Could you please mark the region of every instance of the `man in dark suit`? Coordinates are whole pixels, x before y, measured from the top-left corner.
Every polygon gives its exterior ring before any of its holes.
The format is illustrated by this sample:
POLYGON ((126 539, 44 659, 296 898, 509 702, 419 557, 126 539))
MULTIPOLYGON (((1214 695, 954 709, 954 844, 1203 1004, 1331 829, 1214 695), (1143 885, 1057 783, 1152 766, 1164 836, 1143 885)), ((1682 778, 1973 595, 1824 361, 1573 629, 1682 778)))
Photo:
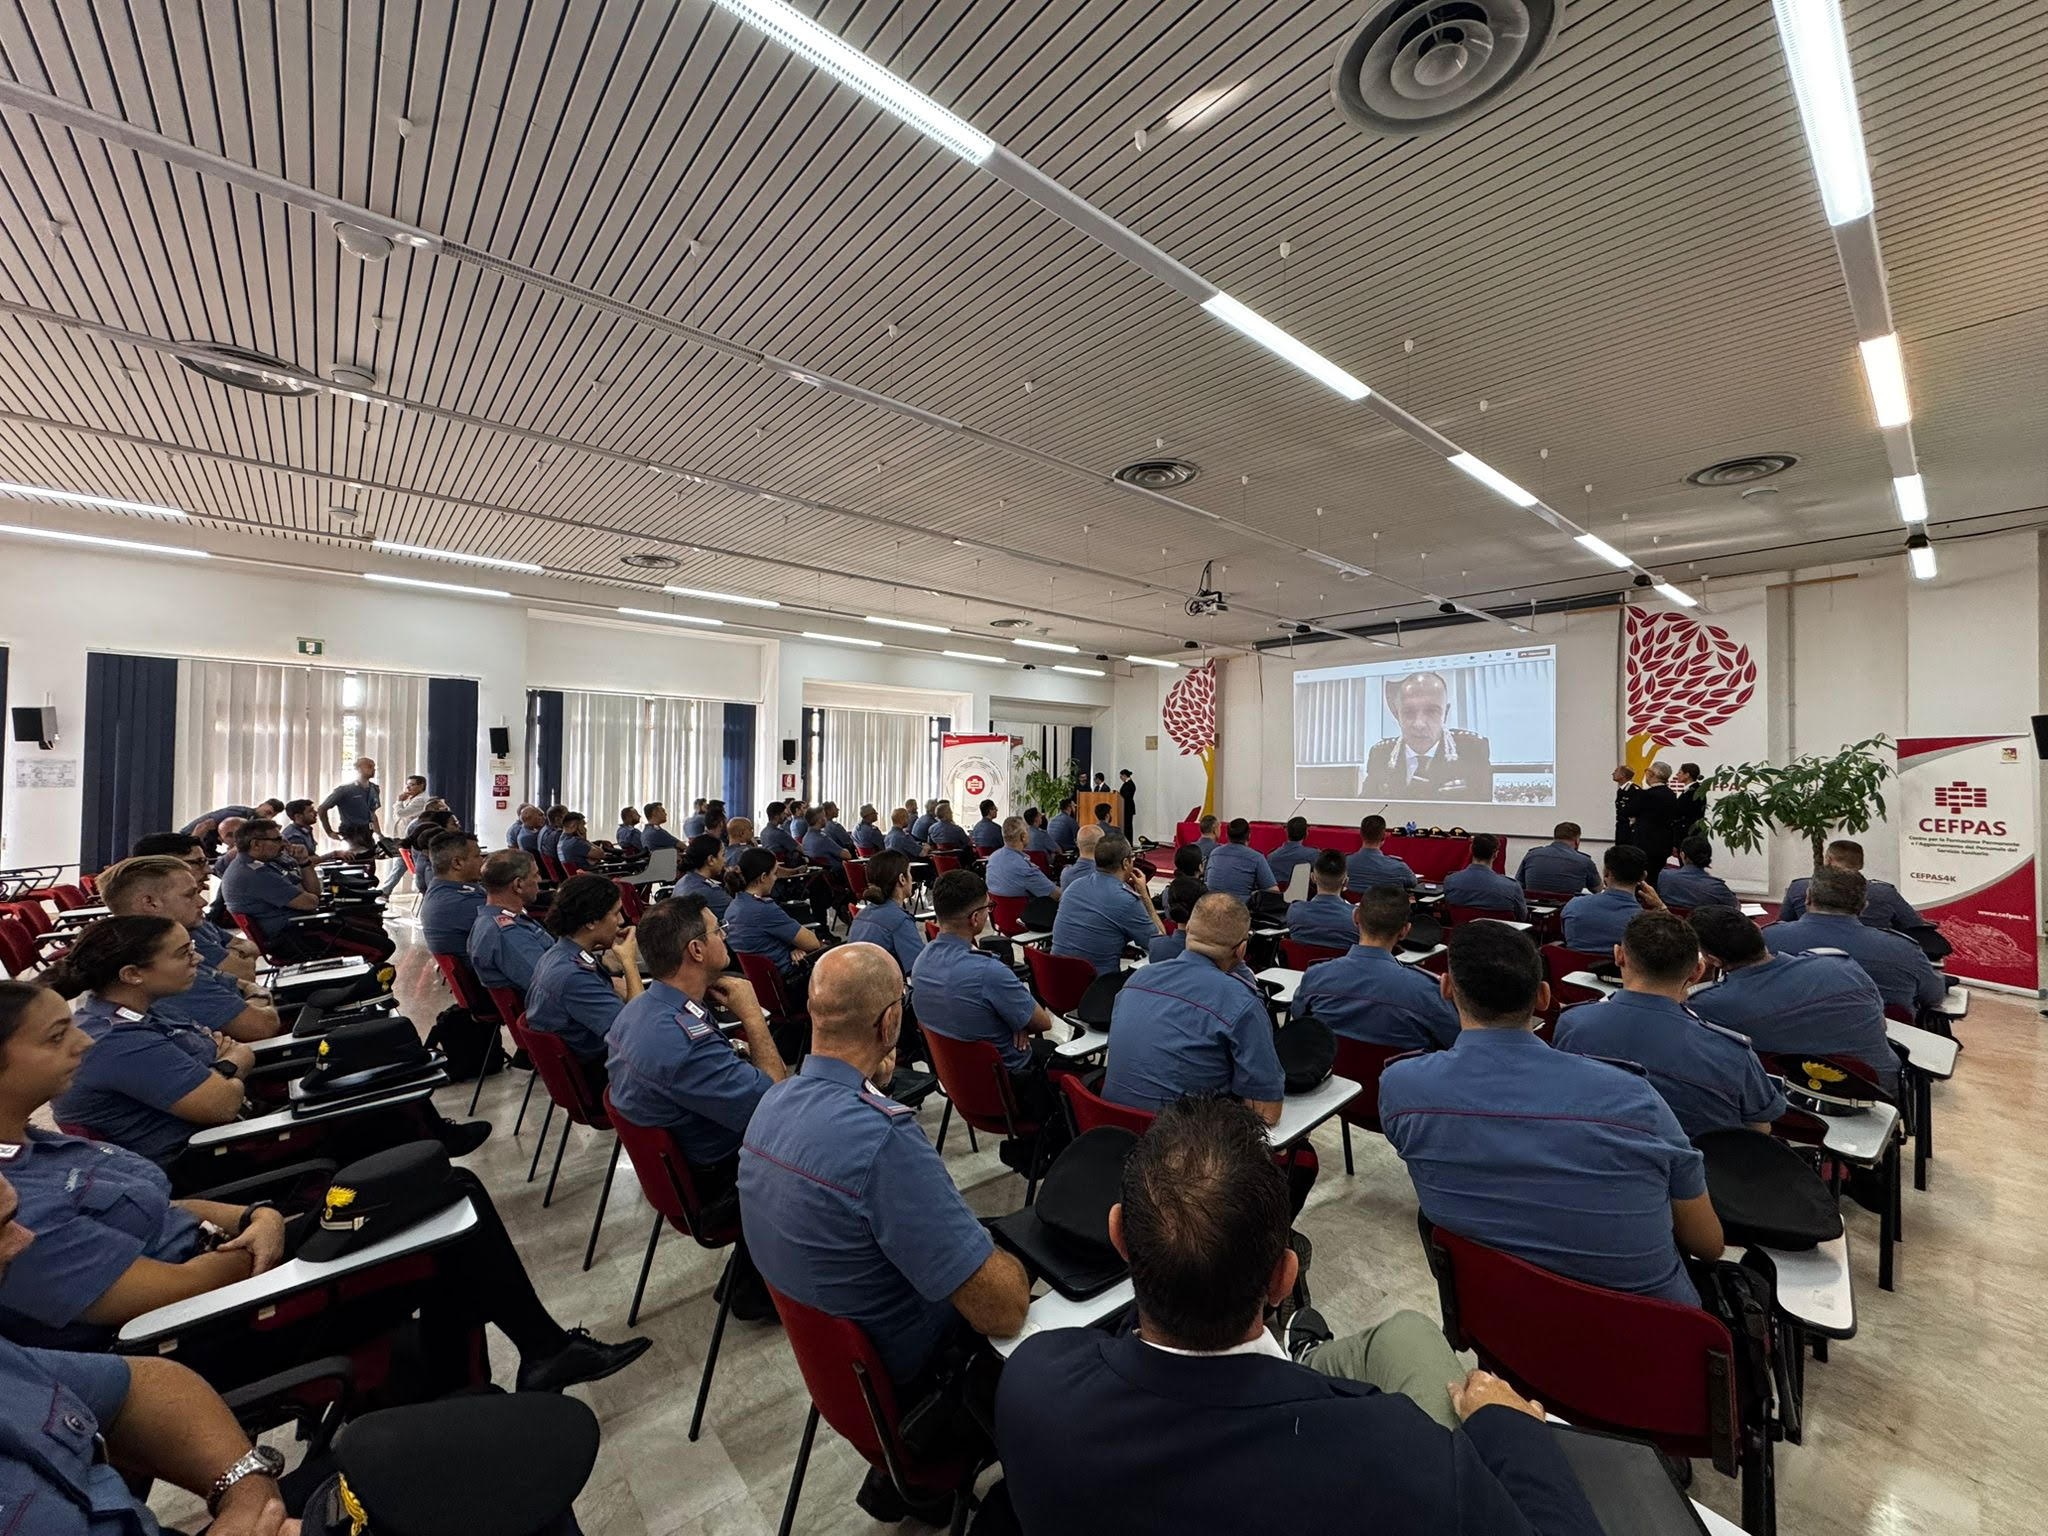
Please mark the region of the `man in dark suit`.
POLYGON ((1493 774, 1487 737, 1445 726, 1449 686, 1439 672, 1417 672, 1390 687, 1389 702, 1401 728, 1399 735, 1379 741, 1367 756, 1358 797, 1368 800, 1399 801, 1436 800, 1485 803, 1493 800, 1493 774))
POLYGON ((1631 770, 1625 766, 1617 766, 1611 776, 1615 789, 1615 843, 1634 845, 1634 826, 1637 802, 1642 792, 1631 770))
POLYGON ((1681 801, 1670 785, 1672 770, 1668 763, 1653 763, 1647 771, 1647 782, 1635 798, 1634 843, 1643 851, 1647 864, 1647 879, 1654 886, 1680 839, 1681 801))
POLYGON ((1579 1536, 1600 1530, 1539 1409, 1487 1372, 1463 1372, 1433 1322, 1401 1312, 1361 1336, 1333 1341, 1313 1310, 1294 1312, 1285 1350, 1264 1327, 1263 1312, 1293 1290, 1298 1261, 1287 1245, 1288 1191, 1257 1116, 1241 1103, 1191 1098, 1165 1108, 1128 1158, 1109 1236, 1130 1261, 1139 1314, 1137 1331, 1117 1336, 1095 1329, 1050 1329, 1026 1340, 1007 1363, 997 1395, 996 1435, 1012 1503, 1026 1536, 1120 1536, 1134 1530, 1376 1531, 1388 1536, 1485 1532, 1489 1536, 1579 1536))

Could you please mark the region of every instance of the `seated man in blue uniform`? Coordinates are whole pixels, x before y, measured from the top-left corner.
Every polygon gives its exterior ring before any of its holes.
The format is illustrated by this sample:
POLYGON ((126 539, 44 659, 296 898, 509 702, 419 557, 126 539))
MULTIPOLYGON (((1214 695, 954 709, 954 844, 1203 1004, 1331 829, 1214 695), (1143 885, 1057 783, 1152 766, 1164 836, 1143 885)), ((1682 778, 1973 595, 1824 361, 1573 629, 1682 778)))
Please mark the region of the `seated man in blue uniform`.
MULTIPOLYGON (((699 897, 682 896, 655 903, 635 927, 636 950, 649 985, 617 1014, 607 1038, 610 1102, 631 1126, 670 1128, 678 1142, 700 1199, 710 1208, 735 1200, 741 1137, 761 1097, 787 1074, 757 997, 745 979, 726 973, 730 958, 717 917, 699 897), (709 1009, 716 1004, 738 1017, 746 1046, 744 1056, 722 1035, 709 1009)), ((731 1312, 744 1321, 774 1321, 775 1311, 741 1240, 734 1261, 731 1312)))
POLYGON ((529 804, 521 807, 518 823, 508 842, 508 847, 515 847, 530 854, 537 854, 539 834, 545 828, 545 811, 540 807, 529 804))
POLYGON ((1047 831, 1053 842, 1062 851, 1073 855, 1077 850, 1077 841, 1081 828, 1075 812, 1078 802, 1073 796, 1062 799, 1055 814, 1048 820, 1047 831))
POLYGON ((185 929, 198 955, 198 969, 191 989, 163 1001, 164 1013, 180 1017, 208 1033, 216 1031, 238 1041, 251 1042, 276 1036, 286 1027, 262 988, 223 967, 228 953, 216 934, 212 940, 202 940, 201 933, 212 926, 204 922, 204 898, 190 866, 177 857, 145 855, 122 861, 99 878, 99 896, 112 915, 169 918, 185 929))
MULTIPOLYGON (((253 983, 260 954, 250 938, 231 925, 223 926, 216 919, 225 918, 225 907, 215 897, 219 912, 211 913, 190 931, 204 958, 241 981, 253 983)), ((173 832, 144 835, 130 848, 132 857, 169 857, 177 859, 192 875, 203 902, 207 895, 212 865, 199 841, 187 834, 173 832)))
POLYGON ((1099 975, 1118 968, 1126 944, 1146 945, 1165 930, 1150 896, 1146 878, 1136 867, 1130 845, 1119 833, 1105 832, 1096 841, 1092 871, 1074 881, 1062 897, 1053 932, 1053 953, 1087 959, 1099 975))
POLYGON ((1520 883, 1492 869, 1492 862, 1499 848, 1499 840, 1495 835, 1482 833, 1470 838, 1470 860, 1467 866, 1451 873, 1443 883, 1443 898, 1446 905, 1478 909, 1503 915, 1513 920, 1528 922, 1529 914, 1525 893, 1520 883))
POLYGON ((927 832, 927 840, 932 848, 959 852, 972 847, 970 835, 954 818, 954 813, 950 802, 942 800, 938 803, 932 823, 927 832))
POLYGON ((1459 1036, 1459 1015, 1442 995, 1438 977, 1397 959, 1399 945, 1410 929, 1410 904, 1405 892, 1384 885, 1366 893, 1355 907, 1356 943, 1339 959, 1320 962, 1306 971, 1290 1010, 1294 1017, 1309 1013, 1338 1034, 1373 1044, 1404 1049, 1437 1049, 1452 1046, 1459 1036))
POLYGON ((526 1027, 562 1038, 576 1056, 602 1070, 610 1027, 624 1004, 616 977, 604 964, 604 957, 627 931, 620 893, 611 880, 588 874, 572 877, 557 888, 546 917, 546 928, 556 941, 537 963, 526 993, 526 1027))
POLYGON ((1708 871, 1714 854, 1712 842, 1704 836, 1693 835, 1682 840, 1679 850, 1682 862, 1677 868, 1664 870, 1657 887, 1659 895, 1668 907, 1688 910, 1718 906, 1739 909, 1740 900, 1726 883, 1708 871))
POLYGON ((939 803, 937 799, 928 799, 923 802, 923 810, 913 817, 910 829, 912 835, 922 843, 928 841, 931 826, 936 820, 936 810, 939 803))
POLYGON ((644 822, 641 832, 641 847, 648 852, 666 849, 676 849, 682 846, 681 842, 667 826, 668 814, 664 805, 659 802, 650 802, 644 808, 644 822))
POLYGON ((911 832, 911 818, 906 808, 899 807, 892 811, 890 830, 884 835, 883 846, 886 851, 899 852, 912 859, 921 859, 925 852, 924 844, 911 832))
POLYGON ((1093 874, 1095 868, 1094 851, 1107 830, 1096 823, 1079 829, 1075 842, 1075 859, 1060 872, 1059 885, 1063 892, 1078 880, 1093 874))
POLYGON ((1572 950, 1604 959, 1621 940, 1629 922, 1642 910, 1661 911, 1665 909, 1655 887, 1647 881, 1647 861, 1641 850, 1631 845, 1615 844, 1603 854, 1603 889, 1596 893, 1576 896, 1562 908, 1563 943, 1572 950))
POLYGON ((872 804, 864 804, 859 810, 857 824, 850 834, 854 848, 863 856, 882 851, 885 845, 885 834, 879 824, 879 811, 872 804))
POLYGON ((828 800, 818 807, 824 813, 823 828, 849 857, 859 852, 859 847, 852 834, 841 822, 841 809, 837 802, 828 800))
POLYGON ((1763 930, 1766 944, 1776 954, 1801 954, 1821 948, 1841 951, 1862 966, 1876 984, 1887 1008, 1911 1012, 1941 1003, 1949 985, 1914 941, 1900 933, 1868 927, 1860 920, 1867 901, 1867 882, 1859 872, 1823 867, 1810 879, 1804 894, 1806 914, 1794 921, 1780 921, 1763 930))
POLYGON ((1062 854, 1062 849, 1047 827, 1045 815, 1037 806, 1028 806, 1022 814, 1026 829, 1026 852, 1046 855, 1049 860, 1055 860, 1062 854))
POLYGON ((1391 885, 1412 890, 1420 881, 1407 862, 1382 851, 1388 829, 1385 817, 1375 814, 1362 819, 1360 825, 1361 847, 1347 859, 1347 889, 1361 892, 1378 886, 1391 885))
POLYGON ((1194 1099, 1168 1107, 1130 1153, 1109 1222, 1110 1239, 1129 1259, 1139 1318, 1136 1332, 1050 1329, 1025 1341, 1006 1364, 996 1401, 996 1438, 1012 1503, 1024 1531, 1069 1536, 1116 1536, 1141 1531, 1486 1533, 1490 1536, 1583 1536, 1600 1528, 1540 1409, 1484 1370, 1465 1371, 1435 1321, 1405 1310, 1358 1334, 1335 1340, 1315 1311, 1294 1312, 1283 1345, 1265 1328, 1264 1313, 1292 1291, 1298 1261, 1289 1244, 1286 1190, 1256 1118, 1241 1105, 1194 1099))
POLYGON ((979 805, 979 819, 969 831, 970 840, 977 852, 985 856, 1001 846, 1004 841, 1002 823, 996 816, 997 806, 993 800, 983 800, 979 805))
MULTIPOLYGON (((303 929, 291 927, 291 918, 321 910, 320 880, 311 865, 288 869, 279 861, 284 848, 276 822, 258 819, 244 822, 236 831, 237 854, 221 879, 222 898, 229 912, 238 918, 248 918, 274 959, 285 962, 316 958, 332 953, 334 946, 320 928, 303 929)), ((396 947, 378 924, 352 920, 339 923, 336 930, 353 945, 369 948, 382 960, 396 947)))
POLYGON ((570 813, 567 806, 558 804, 548 808, 544 814, 544 822, 538 837, 536 851, 544 861, 552 859, 559 865, 563 824, 570 813))
POLYGON ((527 906, 538 897, 541 881, 535 858, 519 850, 499 850, 484 862, 481 879, 485 901, 473 918, 466 950, 472 968, 485 987, 510 989, 524 997, 538 962, 553 945, 553 938, 539 921, 528 915, 527 906))
POLYGON ((1389 1064, 1381 1078, 1380 1115, 1388 1141, 1407 1166, 1424 1217, 1432 1224, 1587 1284, 1698 1306, 1699 1298, 1680 1253, 1711 1262, 1724 1250, 1721 1227, 1706 1190, 1703 1161, 1652 1084, 1626 1068, 1551 1048, 1534 1034, 1535 1015, 1549 1003, 1542 960, 1528 936, 1496 922, 1456 926, 1448 938, 1449 970, 1441 983, 1460 1014, 1461 1032, 1452 1049, 1389 1064))
POLYGON ((286 853, 301 865, 318 860, 318 845, 313 830, 318 821, 313 800, 301 798, 288 802, 284 809, 284 820, 280 827, 280 834, 286 846, 286 853))
POLYGON ((1632 919, 1615 953, 1624 988, 1603 1001, 1583 1003, 1563 1011, 1554 1030, 1555 1049, 1640 1066, 1672 1111, 1688 1138, 1741 1126, 1765 1133, 1786 1108, 1784 1095, 1764 1071, 1749 1041, 1743 1035, 1703 1019, 1688 1004, 1688 992, 1704 971, 1696 935, 1686 921, 1668 912, 1645 912, 1632 919))
POLYGON ((478 841, 470 833, 443 831, 427 847, 435 878, 420 903, 419 916, 422 936, 430 954, 467 957, 471 932, 487 898, 481 880, 484 862, 478 841))
POLYGON ((708 800, 702 796, 693 800, 691 814, 685 818, 681 831, 681 837, 686 842, 692 838, 705 834, 708 811, 708 800))
POLYGON ((637 853, 643 850, 642 833, 642 814, 638 808, 630 805, 621 808, 613 842, 621 849, 637 853))
POLYGON ((1851 958, 1824 954, 1772 955, 1758 926, 1732 908, 1704 906, 1689 917, 1703 951, 1721 967, 1721 981, 1692 995, 1691 1006, 1701 1017, 1747 1036, 1757 1052, 1849 1057, 1867 1065, 1887 1092, 1896 1095, 1900 1085, 1900 1057, 1889 1041, 1882 997, 1868 973, 1851 958))
POLYGON ((1217 835, 1220 825, 1217 817, 1212 814, 1203 814, 1197 821, 1197 837, 1192 846, 1198 850, 1205 864, 1209 856, 1220 844, 1217 835))
POLYGON ((801 857, 801 848, 790 828, 786 802, 771 800, 764 809, 762 825, 758 834, 758 845, 785 863, 797 862, 801 857))
MULTIPOLYGON (((930 1454, 970 1455, 982 1447, 972 1411, 917 1412, 946 1380, 978 1408, 992 1403, 991 1366, 979 1337, 1012 1338, 1024 1325, 1031 1283, 1019 1262, 996 1248, 909 1107, 894 1102, 873 1085, 890 1079, 902 1020, 903 976, 891 956, 874 945, 848 943, 819 960, 810 995, 814 1045, 798 1073, 767 1090, 746 1129, 737 1179, 743 1224, 752 1259, 773 1291, 861 1327, 895 1385, 899 1418, 930 1421, 920 1448, 930 1454)), ((876 1519, 899 1520, 908 1511, 885 1473, 870 1473, 858 1502, 876 1519)), ((914 1508, 946 1522, 952 1490, 934 1490, 914 1508)))
POLYGON ((593 845, 589 835, 587 820, 581 812, 571 811, 564 817, 561 836, 557 843, 556 856, 563 866, 566 874, 589 871, 603 858, 603 851, 593 845))
POLYGON ((1283 887, 1264 855, 1249 846, 1250 824, 1243 818, 1234 818, 1226 826, 1227 841, 1213 850, 1205 862, 1203 878, 1209 890, 1232 896, 1241 901, 1249 901, 1255 891, 1277 892, 1283 887))
MULTIPOLYGON (((1322 949, 1342 951, 1351 948, 1355 937, 1353 906, 1343 895, 1347 880, 1345 857, 1333 849, 1321 852, 1314 862, 1311 893, 1306 899, 1289 903, 1287 915, 1288 937, 1296 943, 1322 949)), ((1379 888, 1398 892, 1405 917, 1409 903, 1405 891, 1397 886, 1379 888)))
MULTIPOLYGON (((1866 877, 1866 904, 1859 918, 1866 926, 1905 934, 1912 937, 1938 931, 1933 923, 1917 911, 1891 883, 1866 877)), ((1862 845, 1854 840, 1836 839, 1825 846, 1823 867, 1863 874, 1865 855, 1862 845)), ((1780 910, 1780 922, 1795 921, 1805 914, 1809 876, 1790 881, 1780 910)))
POLYGON ((1551 842, 1529 850, 1518 865, 1516 879, 1526 894, 1568 897, 1579 892, 1596 892, 1601 889, 1601 874, 1598 866, 1578 846, 1583 831, 1577 822, 1561 821, 1554 826, 1551 842))
POLYGON ((1005 819, 1001 826, 1002 845, 992 850, 986 864, 987 893, 1009 899, 1027 899, 1041 895, 1058 900, 1060 888, 1026 855, 1027 829, 1022 817, 1013 816, 1005 819))
POLYGON ((1302 864, 1314 864, 1321 851, 1305 843, 1310 824, 1305 817, 1294 816, 1285 823, 1285 840, 1266 857, 1276 882, 1284 892, 1288 887, 1295 868, 1302 864))

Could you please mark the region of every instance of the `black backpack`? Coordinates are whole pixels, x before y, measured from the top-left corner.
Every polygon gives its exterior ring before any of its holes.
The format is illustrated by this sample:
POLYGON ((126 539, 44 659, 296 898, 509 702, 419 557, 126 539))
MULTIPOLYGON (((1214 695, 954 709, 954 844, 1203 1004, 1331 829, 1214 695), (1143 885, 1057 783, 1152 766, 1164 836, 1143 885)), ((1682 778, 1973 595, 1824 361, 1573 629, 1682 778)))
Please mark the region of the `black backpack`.
POLYGON ((499 1044, 499 1019, 482 1020, 459 1005, 451 1005, 439 1014, 425 1041, 428 1048, 441 1052, 446 1059, 446 1070, 453 1081, 464 1081, 474 1078, 494 1059, 502 1062, 502 1050, 499 1044))

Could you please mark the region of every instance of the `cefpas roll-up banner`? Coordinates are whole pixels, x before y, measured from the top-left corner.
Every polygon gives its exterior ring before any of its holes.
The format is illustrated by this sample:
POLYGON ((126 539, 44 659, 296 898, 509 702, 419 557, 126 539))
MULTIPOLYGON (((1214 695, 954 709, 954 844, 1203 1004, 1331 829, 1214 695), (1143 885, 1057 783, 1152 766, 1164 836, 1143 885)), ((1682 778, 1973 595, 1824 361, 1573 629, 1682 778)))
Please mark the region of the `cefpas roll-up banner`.
POLYGON ((2032 741, 2020 736, 1902 738, 1899 742, 1901 851, 1899 891, 1939 927, 1955 950, 1944 967, 1955 976, 2038 995, 2037 823, 2032 741))
POLYGON ((1010 814, 1011 738, 1007 735, 959 735, 947 733, 941 736, 941 780, 954 807, 954 819, 962 825, 971 825, 978 817, 977 807, 983 799, 996 802, 998 819, 1010 814))

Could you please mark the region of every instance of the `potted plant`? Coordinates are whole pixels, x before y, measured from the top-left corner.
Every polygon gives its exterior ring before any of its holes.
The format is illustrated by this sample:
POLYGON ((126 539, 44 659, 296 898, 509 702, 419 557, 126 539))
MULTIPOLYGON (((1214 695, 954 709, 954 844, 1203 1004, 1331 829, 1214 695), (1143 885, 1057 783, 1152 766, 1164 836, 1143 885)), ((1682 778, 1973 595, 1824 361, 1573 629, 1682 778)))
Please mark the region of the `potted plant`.
POLYGON ((1070 758, 1064 778, 1045 769, 1042 756, 1036 749, 1022 749, 1015 754, 1014 762, 1019 771, 1017 779, 1024 802, 1037 807, 1047 817, 1056 813, 1064 800, 1075 793, 1074 786, 1081 771, 1078 759, 1070 758))
POLYGON ((1815 867, 1821 865, 1825 842, 1835 831, 1862 834, 1887 813, 1881 787, 1894 771, 1889 755, 1895 744, 1880 734, 1846 746, 1832 755, 1810 754, 1780 764, 1742 763, 1720 767, 1705 783, 1712 798, 1706 821, 1716 837, 1733 850, 1759 852, 1772 828, 1807 838, 1815 867))

